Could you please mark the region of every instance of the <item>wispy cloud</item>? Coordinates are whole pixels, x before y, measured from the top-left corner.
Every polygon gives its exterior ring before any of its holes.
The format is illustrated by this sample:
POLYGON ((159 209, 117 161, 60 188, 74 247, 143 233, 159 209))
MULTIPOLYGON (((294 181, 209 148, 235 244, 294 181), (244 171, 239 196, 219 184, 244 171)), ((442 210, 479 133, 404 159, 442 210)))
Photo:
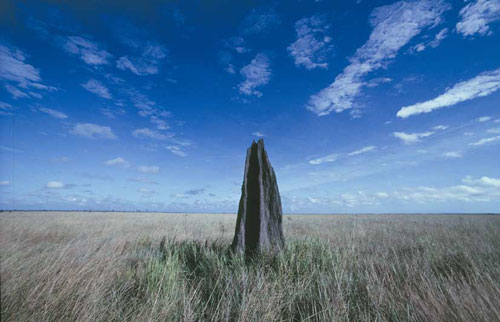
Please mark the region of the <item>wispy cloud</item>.
POLYGON ((70 133, 76 135, 92 139, 116 139, 117 137, 113 132, 110 127, 97 125, 90 123, 77 123, 73 128, 70 133))
POLYGON ((262 97, 262 93, 255 89, 268 83, 270 79, 271 73, 269 59, 266 55, 262 53, 258 53, 255 57, 251 62, 251 63, 245 66, 240 70, 240 74, 244 77, 244 81, 240 83, 238 87, 240 93, 247 95, 254 95, 258 97, 262 97))
POLYGON ((13 105, 8 103, 2 102, 0 100, 0 115, 12 115, 12 111, 13 113, 15 109, 13 105))
POLYGON ((23 98, 29 97, 29 95, 21 90, 15 86, 9 84, 5 84, 5 89, 11 94, 14 99, 23 98))
POLYGON ((410 52, 420 52, 424 50, 428 47, 434 48, 438 47, 442 40, 443 40, 447 37, 448 33, 448 28, 444 28, 439 32, 436 35, 431 41, 426 42, 422 42, 416 45, 411 48, 410 52))
POLYGON ((64 183, 63 183, 59 181, 50 181, 46 184, 46 188, 57 189, 65 188, 64 187, 64 183))
POLYGON ((83 87, 90 92, 95 94, 103 98, 107 99, 111 99, 112 97, 107 87, 105 87, 100 81, 93 79, 91 79, 85 83, 81 84, 82 88, 83 87))
POLYGON ((115 37, 119 39, 123 44, 132 49, 133 53, 130 55, 126 55, 119 58, 116 63, 116 67, 122 70, 128 70, 136 75, 143 76, 157 74, 159 73, 159 67, 163 59, 167 57, 168 51, 165 46, 152 39, 149 33, 144 29, 139 28, 126 19, 116 18, 110 19, 110 25, 115 37))
POLYGON ((450 106, 479 97, 483 97, 491 94, 500 89, 500 69, 496 69, 496 70, 485 72, 469 80, 458 83, 441 95, 431 100, 403 107, 397 112, 397 116, 403 118, 423 113, 428 113, 441 108, 450 106))
POLYGON ((125 168, 129 168, 130 167, 130 163, 128 161, 121 157, 116 157, 118 158, 111 159, 104 162, 105 165, 110 166, 117 166, 125 168))
POLYGON ((427 131, 429 132, 415 133, 395 132, 394 131, 393 136, 403 141, 404 144, 411 144, 419 142, 422 138, 428 137, 434 134, 436 132, 427 131))
POLYGON ((235 37, 228 38, 224 43, 227 48, 231 49, 240 54, 241 54, 251 51, 247 48, 246 47, 246 43, 244 38, 239 36, 235 36, 235 37))
POLYGON ((66 184, 60 181, 49 181, 45 186, 45 188, 52 189, 70 189, 76 186, 75 184, 66 184))
POLYGON ((139 110, 138 114, 143 117, 149 117, 151 123, 155 125, 158 130, 165 130, 169 128, 166 119, 171 116, 171 113, 165 110, 160 106, 158 106, 156 102, 152 100, 146 95, 134 89, 130 89, 125 92, 129 95, 135 107, 139 110))
POLYGON ((432 128, 435 130, 445 130, 449 128, 449 126, 447 125, 438 125, 432 128))
POLYGON ((461 20, 456 25, 457 32, 466 37, 469 36, 474 36, 475 34, 484 35, 492 33, 489 26, 490 23, 500 20, 500 3, 496 0, 478 0, 468 4, 460 10, 460 14, 461 20))
POLYGON ((1 182, 0 180, 0 186, 5 186, 10 185, 10 181, 6 180, 2 180, 1 182))
POLYGON ((462 157, 464 156, 459 152, 454 151, 451 151, 443 153, 443 157, 449 159, 463 158, 462 157))
POLYGON ((34 97, 41 98, 40 94, 33 92, 29 92, 27 93, 20 89, 19 87, 27 91, 34 90, 46 90, 51 91, 58 90, 54 87, 42 84, 39 70, 26 62, 27 57, 25 53, 16 48, 8 48, 7 46, 0 44, 0 79, 6 82, 5 87, 6 89, 15 99, 27 97, 30 95, 34 97))
POLYGON ((264 137, 265 135, 265 134, 259 131, 255 131, 257 132, 253 132, 252 135, 258 137, 264 137))
POLYGON ((486 132, 490 134, 500 134, 500 128, 490 128, 492 129, 488 129, 486 132))
POLYGON ((23 153, 24 151, 10 147, 2 146, 0 144, 0 150, 10 152, 19 153, 23 153))
POLYGON ((326 20, 324 16, 315 15, 309 18, 303 18, 296 22, 295 27, 298 39, 287 48, 290 55, 294 58, 296 66, 302 66, 309 70, 317 68, 322 68, 326 69, 328 66, 327 60, 333 49, 332 38, 328 36, 328 32, 330 25, 326 23, 326 20))
POLYGON ((136 169, 138 169, 138 171, 142 173, 155 174, 159 173, 160 169, 160 167, 156 166, 140 166, 136 169))
POLYGON ((496 187, 500 187, 500 179, 487 177, 488 176, 484 176, 478 179, 475 179, 469 176, 463 179, 463 182, 469 184, 480 185, 496 187))
POLYGON ((43 108, 39 108, 38 110, 51 116, 58 119, 65 119, 69 117, 65 114, 59 111, 53 109, 42 107, 43 108))
POLYGON ((493 118, 490 116, 484 116, 477 118, 476 121, 481 123, 486 122, 491 120, 493 118))
POLYGON ((69 53, 80 56, 80 57, 86 64, 91 65, 99 65, 108 64, 109 60, 112 56, 107 51, 102 49, 95 43, 90 40, 83 37, 77 36, 69 36, 61 40, 63 49, 69 53))
POLYGON ((318 165, 324 163, 333 162, 337 160, 339 155, 334 153, 334 154, 327 155, 327 156, 315 159, 309 161, 310 164, 314 165, 318 165))
POLYGON ((171 146, 166 146, 167 151, 168 150, 175 155, 182 157, 188 156, 186 155, 188 154, 183 151, 181 146, 175 145, 169 145, 171 146))
POLYGON ((307 106, 308 109, 320 116, 329 114, 334 111, 339 112, 353 108, 354 101, 366 84, 364 80, 365 75, 386 66, 395 58, 399 50, 424 29, 438 25, 442 21, 441 15, 451 7, 443 1, 435 0, 425 0, 423 1, 400 1, 393 4, 376 8, 371 14, 370 23, 373 29, 367 42, 361 47, 356 52, 350 59, 350 63, 331 85, 311 97, 307 106))
POLYGON ((167 140, 170 136, 163 134, 158 131, 149 129, 150 128, 143 128, 141 129, 137 129, 132 132, 132 135, 138 138, 149 138, 157 140, 167 140))
POLYGON ((355 151, 348 153, 349 156, 353 156, 361 154, 372 151, 376 150, 376 147, 372 145, 373 146, 367 146, 355 151))
POLYGON ((500 136, 496 136, 494 137, 484 138, 479 140, 479 141, 471 143, 468 145, 475 146, 479 146, 484 145, 489 143, 498 141, 500 140, 500 136))
POLYGON ((246 35, 257 34, 266 32, 270 30, 274 27, 280 24, 281 21, 279 16, 275 13, 273 9, 267 10, 261 10, 253 9, 246 17, 242 23, 241 30, 242 34, 246 35))
POLYGON ((150 62, 141 58, 130 58, 126 56, 122 56, 117 60, 116 67, 122 70, 128 70, 135 74, 140 76, 158 74, 159 70, 157 65, 150 62))

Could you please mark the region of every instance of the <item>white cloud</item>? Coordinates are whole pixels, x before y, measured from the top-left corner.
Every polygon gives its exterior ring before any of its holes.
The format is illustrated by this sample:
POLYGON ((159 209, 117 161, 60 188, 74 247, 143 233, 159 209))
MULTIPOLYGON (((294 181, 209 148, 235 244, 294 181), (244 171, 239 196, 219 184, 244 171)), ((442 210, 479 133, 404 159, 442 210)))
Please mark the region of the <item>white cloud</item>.
POLYGON ((169 146, 167 146, 166 149, 170 151, 172 153, 178 156, 184 157, 188 155, 183 151, 181 146, 173 145, 169 146))
POLYGON ((377 148, 374 146, 367 146, 358 150, 348 153, 349 156, 353 156, 361 154, 372 151, 373 151, 377 148))
POLYGON ((0 145, 0 150, 6 151, 9 152, 19 153, 23 153, 24 151, 17 149, 9 147, 3 146, 0 145))
POLYGON ((83 87, 90 92, 91 92, 103 98, 109 99, 113 98, 112 97, 108 89, 99 81, 94 79, 90 79, 89 81, 80 85, 83 87))
POLYGON ((147 96, 141 93, 134 89, 131 89, 127 91, 135 107, 139 110, 138 114, 143 117, 150 117, 150 122, 156 125, 157 129, 161 130, 165 130, 169 128, 169 127, 164 119, 172 115, 170 113, 159 106, 157 106, 156 102, 152 100, 147 96))
POLYGON ((63 44, 63 49, 72 54, 79 55, 82 60, 86 63, 90 65, 96 65, 109 64, 108 60, 111 56, 106 50, 100 49, 98 45, 87 39, 82 37, 76 36, 69 36, 64 39, 63 44))
POLYGON ((55 189, 60 189, 65 188, 65 184, 59 181, 50 181, 46 184, 46 188, 55 189))
POLYGON ((500 134, 500 128, 490 128, 492 129, 488 129, 486 132, 490 134, 500 134))
POLYGON ((445 130, 450 127, 447 125, 438 125, 436 126, 432 129, 437 130, 445 130))
POLYGON ((139 166, 138 169, 139 172, 143 173, 147 173, 154 174, 159 173, 160 169, 158 166, 139 166))
POLYGON ((424 42, 418 44, 414 46, 410 49, 410 53, 415 52, 420 52, 424 50, 428 47, 434 48, 438 47, 442 40, 446 38, 448 34, 448 28, 445 28, 438 32, 432 41, 424 42))
POLYGON ((317 165, 328 162, 333 162, 337 160, 338 156, 338 154, 331 154, 324 157, 319 158, 315 159, 309 161, 309 163, 313 165, 317 165))
POLYGON ((325 18, 321 16, 315 15, 309 18, 303 18, 296 22, 295 27, 298 39, 287 48, 290 55, 294 58, 296 66, 302 66, 309 70, 316 68, 322 68, 326 69, 328 66, 327 59, 333 48, 332 39, 327 34, 330 25, 327 24, 325 18))
POLYGON ((435 38, 430 42, 429 41, 429 46, 433 48, 438 47, 441 42, 441 41, 447 37, 448 33, 448 28, 445 28, 440 31, 440 32, 436 34, 435 38))
POLYGON ((11 94, 14 99, 20 98, 24 98, 30 96, 15 86, 8 84, 6 84, 5 87, 6 90, 11 94))
POLYGON ((10 185, 10 181, 6 180, 2 180, 4 181, 0 181, 0 186, 5 186, 10 185))
POLYGON ((69 117, 65 114, 59 111, 53 109, 47 108, 39 108, 39 112, 40 111, 49 115, 55 118, 60 119, 65 119, 69 117))
POLYGON ((397 116, 402 118, 406 118, 413 115, 432 112, 434 110, 449 106, 479 97, 483 97, 491 94, 500 89, 500 69, 485 72, 469 80, 458 83, 441 95, 431 100, 403 107, 398 111, 397 116))
POLYGON ((484 176, 478 179, 473 179, 472 177, 468 176, 462 180, 464 181, 462 182, 469 184, 483 185, 486 186, 500 187, 500 179, 487 177, 488 176, 484 176))
POLYGON ((72 134, 92 139, 96 139, 100 138, 105 139, 116 139, 117 137, 113 132, 110 127, 97 125, 90 123, 78 123, 72 128, 71 134, 72 134))
POLYGON ((25 63, 26 55, 21 51, 17 49, 10 49, 6 46, 0 45, 0 78, 4 79, 4 80, 16 82, 24 87, 28 84, 32 83, 36 83, 41 81, 38 69, 29 64, 25 63))
POLYGON ((228 64, 225 69, 225 71, 231 74, 235 74, 236 72, 235 68, 233 64, 228 64))
MULTIPOLYGON (((11 49, 6 46, 0 44, 0 79, 5 81, 8 83, 16 83, 14 84, 5 84, 6 89, 15 99, 29 96, 18 87, 25 89, 33 88, 39 90, 46 90, 50 91, 57 90, 55 87, 47 86, 42 84, 40 74, 37 68, 25 62, 27 57, 21 50, 14 48, 11 49)), ((28 93, 34 97, 41 98, 40 94, 32 92, 28 93)))
POLYGON ((157 192, 153 190, 148 188, 140 187, 137 191, 141 193, 142 197, 146 197, 144 198, 150 197, 157 192))
POLYGON ((171 137, 161 133, 155 130, 152 130, 147 128, 143 128, 141 129, 137 129, 132 132, 132 135, 139 138, 150 138, 158 140, 165 140, 171 137))
POLYGON ((452 159, 458 158, 462 158, 464 156, 461 153, 453 151, 449 151, 451 152, 447 152, 443 153, 443 157, 445 158, 452 159))
POLYGON ((500 2, 497 0, 478 0, 468 4, 460 10, 460 14, 461 20, 456 25, 457 32, 462 34, 464 36, 472 36, 476 34, 483 35, 492 33, 488 25, 488 24, 500 20, 500 2))
POLYGON ((265 135, 265 134, 259 131, 255 131, 257 132, 253 132, 252 135, 258 137, 264 137, 265 135))
POLYGON ((433 132, 428 131, 429 132, 418 133, 393 132, 393 136, 397 138, 402 140, 405 144, 412 144, 420 141, 421 138, 429 137, 435 133, 433 132))
POLYGON ((126 56, 122 56, 117 60, 116 67, 122 70, 129 70, 133 73, 140 76, 158 74, 159 70, 156 64, 144 59, 140 58, 130 58, 126 56))
POLYGON ((363 79, 366 74, 381 68, 385 68, 390 61, 395 58, 399 50, 424 29, 438 25, 441 21, 441 14, 450 8, 448 4, 438 0, 426 0, 422 1, 400 1, 393 4, 376 8, 371 15, 370 22, 373 27, 372 32, 367 42, 361 47, 356 52, 350 59, 350 63, 331 85, 311 97, 307 106, 308 109, 320 116, 329 114, 333 111, 338 112, 353 108, 354 99, 359 95, 361 90, 366 84, 363 79))
POLYGON ((255 57, 251 62, 251 63, 245 66, 240 70, 240 74, 244 77, 244 81, 240 83, 238 87, 240 93, 247 95, 254 95, 258 97, 262 97, 262 93, 255 89, 268 83, 270 79, 271 73, 270 65, 268 57, 262 53, 258 53, 255 57))
MULTIPOLYGON (((369 88, 376 87, 382 84, 391 82, 392 80, 391 78, 381 77, 377 78, 375 78, 369 81, 364 85, 369 88)), ((389 124, 390 124, 391 121, 387 121, 384 123, 389 124)))
POLYGON ((105 165, 110 166, 119 166, 125 168, 126 168, 130 167, 130 163, 123 158, 121 157, 116 157, 118 158, 111 159, 104 162, 105 165))
POLYGON ((476 142, 472 143, 471 143, 468 145, 474 146, 478 146, 482 145, 496 141, 500 140, 500 136, 496 136, 494 137, 484 138, 476 142))
POLYGON ((477 118, 476 121, 479 122, 486 122, 492 119, 492 117, 488 116, 484 116, 477 118))
POLYGON ((237 37, 232 37, 226 40, 225 43, 226 47, 227 47, 235 51, 240 54, 247 53, 245 52, 251 51, 247 48, 246 47, 245 39, 239 36, 235 36, 237 37))

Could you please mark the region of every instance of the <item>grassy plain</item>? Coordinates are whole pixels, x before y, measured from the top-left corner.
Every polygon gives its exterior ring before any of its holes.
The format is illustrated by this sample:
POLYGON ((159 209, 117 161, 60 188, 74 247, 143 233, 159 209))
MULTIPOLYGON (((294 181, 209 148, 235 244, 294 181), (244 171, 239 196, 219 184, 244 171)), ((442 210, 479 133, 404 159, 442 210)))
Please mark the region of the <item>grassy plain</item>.
POLYGON ((97 212, 1 212, 0 216, 1 294, 1 321, 317 321, 500 321, 500 216, 486 215, 286 215, 283 223, 288 246, 276 257, 263 256, 250 261, 240 257, 229 257, 226 252, 234 232, 235 216, 218 214, 103 213, 97 212))

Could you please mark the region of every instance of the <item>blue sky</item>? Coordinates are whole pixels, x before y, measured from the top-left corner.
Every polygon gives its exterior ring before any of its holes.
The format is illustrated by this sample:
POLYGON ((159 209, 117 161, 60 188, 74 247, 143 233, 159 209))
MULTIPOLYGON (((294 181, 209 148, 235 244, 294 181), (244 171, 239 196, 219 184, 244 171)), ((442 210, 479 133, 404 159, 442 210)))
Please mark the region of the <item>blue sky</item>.
POLYGON ((251 1, 167 1, 137 2, 105 1, 93 6, 84 1, 5 2, 1 11, 0 58, 0 208, 5 209, 65 209, 235 212, 238 206, 246 149, 254 139, 263 137, 278 180, 284 212, 499 212, 500 208, 500 2, 492 0, 452 1, 296 1, 267 2, 251 1))

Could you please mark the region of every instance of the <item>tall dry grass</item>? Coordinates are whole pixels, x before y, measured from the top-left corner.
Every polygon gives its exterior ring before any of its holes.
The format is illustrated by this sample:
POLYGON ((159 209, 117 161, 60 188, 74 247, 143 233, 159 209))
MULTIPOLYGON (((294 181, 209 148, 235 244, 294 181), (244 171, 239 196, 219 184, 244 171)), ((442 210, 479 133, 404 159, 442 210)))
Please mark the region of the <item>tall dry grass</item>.
POLYGON ((1 282, 1 321, 290 321, 500 321, 500 216, 405 215, 285 216, 284 223, 287 246, 277 257, 262 256, 251 260, 228 256, 227 249, 232 237, 236 218, 232 215, 198 214, 96 213, 50 212, 4 212, 0 214, 1 282))

